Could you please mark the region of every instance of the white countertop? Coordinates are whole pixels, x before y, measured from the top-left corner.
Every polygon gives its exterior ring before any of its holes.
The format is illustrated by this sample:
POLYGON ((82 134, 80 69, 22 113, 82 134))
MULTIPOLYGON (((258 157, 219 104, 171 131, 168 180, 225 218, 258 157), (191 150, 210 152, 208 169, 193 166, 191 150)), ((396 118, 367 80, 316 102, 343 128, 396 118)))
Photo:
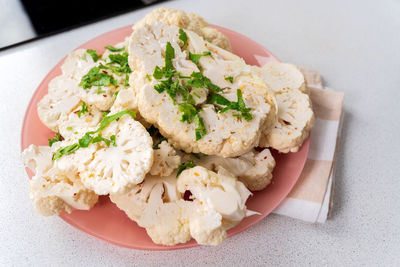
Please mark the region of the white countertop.
POLYGON ((43 217, 35 213, 28 196, 27 176, 19 158, 21 126, 25 109, 35 89, 46 74, 62 57, 82 43, 104 32, 133 23, 143 16, 149 9, 130 13, 14 48, 0 53, 0 71, 2 96, 0 100, 0 146, 2 151, 0 158, 0 266, 7 265, 65 266, 78 265, 140 265, 239 265, 333 265, 400 265, 400 96, 400 0, 341 1, 297 0, 275 1, 202 1, 191 0, 167 2, 163 5, 195 12, 203 16, 211 23, 223 26, 244 34, 265 46, 282 60, 320 70, 328 87, 345 92, 345 113, 344 126, 339 151, 332 218, 324 224, 310 224, 272 214, 253 227, 227 240, 219 247, 200 247, 184 250, 164 252, 137 251, 119 247, 109 244, 76 230, 57 217, 43 217))

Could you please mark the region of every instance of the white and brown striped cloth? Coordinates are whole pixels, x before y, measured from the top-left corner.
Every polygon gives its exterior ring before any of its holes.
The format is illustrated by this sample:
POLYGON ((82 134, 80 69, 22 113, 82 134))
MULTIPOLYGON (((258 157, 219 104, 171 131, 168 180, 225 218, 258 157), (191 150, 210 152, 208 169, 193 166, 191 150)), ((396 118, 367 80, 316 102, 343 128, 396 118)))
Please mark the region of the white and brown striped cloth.
POLYGON ((311 132, 310 147, 308 157, 301 175, 295 186, 286 198, 274 211, 274 213, 283 215, 313 223, 317 222, 322 223, 327 220, 332 204, 332 199, 334 184, 335 166, 336 152, 341 130, 342 112, 344 93, 330 90, 323 87, 322 80, 318 72, 305 68, 301 68, 310 89, 310 95, 315 115, 315 123, 311 132))

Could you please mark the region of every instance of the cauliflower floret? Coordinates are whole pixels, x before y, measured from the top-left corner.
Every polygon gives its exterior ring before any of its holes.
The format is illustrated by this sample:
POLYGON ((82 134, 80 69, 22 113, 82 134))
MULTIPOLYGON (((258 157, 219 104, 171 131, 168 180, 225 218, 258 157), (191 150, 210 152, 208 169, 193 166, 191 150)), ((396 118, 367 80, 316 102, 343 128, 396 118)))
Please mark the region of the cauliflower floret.
POLYGON ((177 182, 177 188, 180 193, 184 193, 189 190, 192 195, 193 203, 197 205, 195 212, 191 214, 190 223, 190 231, 192 236, 199 244, 216 245, 220 244, 226 237, 226 230, 236 225, 245 217, 255 213, 247 210, 245 203, 248 198, 251 194, 247 189, 244 184, 239 181, 231 174, 221 167, 217 174, 200 166, 183 171, 180 176, 177 182))
POLYGON ((182 114, 178 106, 174 104, 169 95, 164 91, 160 93, 153 88, 159 83, 155 78, 146 79, 153 74, 155 66, 163 67, 166 42, 170 42, 174 50, 175 57, 172 62, 177 71, 186 76, 199 71, 198 67, 191 61, 187 59, 188 50, 181 50, 178 30, 177 26, 168 26, 162 23, 156 23, 151 25, 146 25, 135 30, 132 35, 129 46, 130 56, 136 69, 135 87, 139 112, 144 119, 150 123, 155 125, 176 149, 181 149, 187 152, 199 152, 227 157, 237 156, 247 152, 258 144, 261 132, 264 126, 275 119, 275 107, 269 94, 269 90, 265 84, 242 59, 207 42, 193 32, 186 31, 188 38, 188 48, 190 52, 198 54, 208 51, 212 52, 212 56, 201 57, 199 61, 204 76, 209 78, 211 82, 224 90, 218 93, 233 103, 238 101, 238 90, 243 96, 244 105, 250 109, 252 119, 248 120, 236 117, 236 111, 232 110, 222 113, 216 111, 214 105, 202 103, 196 107, 201 109, 198 113, 203 120, 207 133, 200 139, 196 138, 195 130, 197 126, 193 123, 181 122, 182 114), (232 84, 225 78, 230 76, 234 79, 232 84))
POLYGON ((109 139, 114 135, 115 141, 115 145, 106 146, 104 142, 100 142, 92 145, 97 145, 98 147, 93 156, 93 159, 88 163, 80 166, 80 176, 83 184, 90 189, 101 195, 120 192, 122 193, 130 187, 143 181, 144 177, 151 167, 153 162, 153 158, 152 139, 144 127, 128 115, 124 115, 117 121, 113 121, 102 132, 102 137, 109 139))
MULTIPOLYGON (((75 172, 64 172, 52 159, 53 154, 57 149, 56 144, 54 147, 30 145, 22 154, 22 158, 25 165, 35 173, 30 182, 30 196, 34 204, 36 210, 43 215, 47 216, 52 215, 57 215, 64 211, 70 213, 73 209, 88 210, 97 202, 98 196, 92 191, 85 188, 79 179, 75 172)), ((74 158, 68 156, 70 161, 74 158)), ((63 142, 58 142, 58 146, 63 142)))
POLYGON ((166 141, 163 141, 159 144, 158 149, 154 149, 154 161, 151 169, 149 174, 156 176, 169 176, 174 170, 178 168, 181 163, 181 157, 176 154, 176 150, 166 141))
POLYGON ((206 156, 192 157, 195 164, 206 168, 213 171, 218 171, 221 167, 227 170, 245 184, 248 189, 252 191, 258 191, 263 189, 270 184, 272 177, 272 172, 275 166, 275 161, 268 148, 258 152, 254 150, 235 158, 225 158, 217 156, 206 156))
POLYGON ((217 174, 202 167, 196 167, 182 172, 177 181, 175 171, 171 176, 163 177, 147 175, 143 183, 135 186, 128 192, 124 194, 110 194, 110 199, 132 219, 137 222, 139 226, 144 227, 151 238, 156 244, 171 245, 187 242, 192 236, 200 244, 215 245, 220 244, 226 237, 226 230, 236 225, 246 216, 255 214, 246 210, 245 202, 251 193, 246 189, 244 185, 222 169, 217 174), (191 197, 185 199, 186 192, 192 193, 191 197))
POLYGON ((80 98, 75 94, 79 89, 74 81, 66 77, 58 76, 51 81, 48 86, 49 88, 49 93, 44 96, 39 102, 37 108, 38 115, 43 124, 52 130, 57 132, 60 124, 67 120, 67 116, 76 108, 80 105, 80 98))
POLYGON ((173 245, 179 243, 184 243, 191 239, 188 221, 189 203, 181 199, 180 195, 176 189, 176 172, 173 175, 162 177, 147 175, 143 183, 136 185, 128 192, 124 194, 110 194, 110 199, 122 210, 127 214, 129 218, 137 222, 139 226, 144 227, 149 235, 155 243, 167 245, 173 245))
POLYGON ((30 196, 34 204, 36 210, 44 216, 57 215, 64 211, 71 213, 73 209, 88 210, 92 208, 98 201, 98 196, 92 191, 85 188, 79 180, 79 177, 74 177, 72 180, 62 175, 56 175, 50 171, 54 176, 50 177, 46 177, 34 176, 30 182, 30 196))
POLYGON ((228 38, 220 32, 214 28, 210 27, 208 23, 201 17, 195 14, 191 13, 187 14, 183 11, 164 7, 155 9, 149 13, 142 19, 135 24, 132 28, 135 30, 147 24, 151 24, 158 21, 164 23, 168 25, 173 25, 178 27, 184 29, 190 30, 198 34, 211 43, 216 45, 226 50, 231 51, 231 46, 228 38))

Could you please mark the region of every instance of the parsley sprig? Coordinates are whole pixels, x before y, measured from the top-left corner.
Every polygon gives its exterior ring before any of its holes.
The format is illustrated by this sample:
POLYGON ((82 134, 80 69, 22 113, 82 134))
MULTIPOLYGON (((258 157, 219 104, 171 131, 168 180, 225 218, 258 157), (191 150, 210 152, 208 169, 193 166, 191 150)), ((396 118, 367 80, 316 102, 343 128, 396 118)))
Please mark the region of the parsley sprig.
POLYGON ((79 142, 68 146, 59 148, 53 155, 52 160, 56 160, 63 156, 63 155, 67 155, 71 154, 76 151, 80 148, 84 148, 88 147, 91 143, 105 142, 108 148, 111 145, 116 146, 116 139, 115 135, 110 136, 110 139, 105 138, 99 132, 105 129, 112 121, 117 120, 124 115, 128 114, 134 118, 137 114, 133 111, 129 110, 125 110, 118 113, 108 116, 103 117, 101 121, 97 130, 88 132, 81 138, 77 141, 79 142), (92 136, 97 133, 99 133, 97 136, 92 136))

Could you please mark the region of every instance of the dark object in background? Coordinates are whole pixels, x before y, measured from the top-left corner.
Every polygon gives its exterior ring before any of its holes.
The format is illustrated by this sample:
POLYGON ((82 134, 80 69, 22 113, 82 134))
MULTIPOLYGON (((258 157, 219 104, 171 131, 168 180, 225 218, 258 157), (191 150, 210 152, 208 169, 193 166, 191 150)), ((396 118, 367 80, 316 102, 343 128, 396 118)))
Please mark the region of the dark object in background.
POLYGON ((161 1, 120 0, 110 0, 106 1, 98 0, 69 0, 65 1, 43 0, 21 0, 22 3, 28 15, 37 34, 40 35, 47 34, 64 30, 79 26, 130 11, 141 8, 149 4, 161 1))
POLYGON ((102 0, 20 0, 21 3, 28 17, 35 31, 36 35, 32 36, 32 33, 21 34, 18 39, 13 40, 0 46, 0 51, 25 43, 35 40, 57 33, 68 30, 104 19, 148 6, 154 3, 162 2, 167 0, 110 0, 106 1, 102 0))

